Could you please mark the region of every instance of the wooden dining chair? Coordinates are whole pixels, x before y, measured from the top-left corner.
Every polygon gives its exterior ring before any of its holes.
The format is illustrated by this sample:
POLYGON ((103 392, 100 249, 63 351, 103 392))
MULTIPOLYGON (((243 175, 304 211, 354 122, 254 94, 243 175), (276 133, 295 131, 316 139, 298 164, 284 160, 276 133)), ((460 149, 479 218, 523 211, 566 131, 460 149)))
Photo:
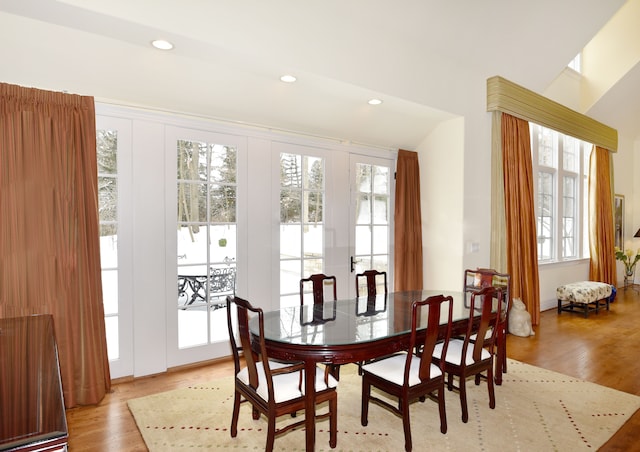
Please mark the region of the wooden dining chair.
MULTIPOLYGON (((276 418, 286 414, 294 415, 305 410, 305 403, 303 363, 285 363, 269 360, 265 342, 263 313, 262 309, 252 306, 248 301, 236 296, 228 296, 226 301, 227 311, 227 321, 234 364, 235 385, 233 410, 230 433, 234 439, 237 435, 237 426, 241 402, 249 402, 252 407, 252 418, 258 420, 261 414, 267 417, 267 437, 265 451, 273 451, 274 440, 277 435, 304 425, 305 419, 295 421, 276 429, 276 418), (248 321, 254 316, 258 317, 259 336, 252 345, 248 321), (233 326, 237 318, 237 328, 233 326)), ((316 415, 316 419, 329 418, 330 447, 335 449, 337 442, 337 380, 322 370, 318 369, 315 382, 316 394, 316 405, 328 402, 328 411, 316 415)))
MULTIPOLYGON (((432 358, 436 345, 446 354, 452 327, 452 315, 453 299, 449 296, 438 295, 412 303, 411 320, 411 331, 408 351, 368 363, 362 366, 362 393, 361 424, 365 427, 368 423, 368 406, 370 401, 400 416, 403 422, 406 451, 411 451, 412 445, 409 404, 417 400, 424 401, 429 394, 437 393, 440 421, 440 430, 443 434, 447 432, 447 426, 444 395, 444 362, 433 363, 432 358), (394 405, 371 394, 372 386, 398 399, 398 404, 394 405), (448 319, 445 336, 438 343, 442 309, 447 309, 448 319), (425 318, 424 309, 428 310, 424 339, 419 337, 417 328, 425 324, 418 319, 425 318), (442 308, 445 303, 449 306, 442 308)), ((420 426, 424 425, 421 421, 420 426)))
MULTIPOLYGON (((386 310, 386 297, 380 305, 377 304, 377 296, 379 288, 383 290, 384 294, 388 294, 387 279, 387 272, 372 269, 366 270, 361 273, 356 274, 355 280, 356 290, 356 297, 360 298, 361 294, 366 294, 367 298, 366 308, 363 312, 358 311, 360 302, 356 303, 356 311, 357 315, 375 315, 386 310)), ((357 363, 358 369, 358 374, 362 376, 362 366, 368 361, 361 361, 357 363)))
POLYGON ((382 288, 385 294, 388 293, 387 282, 387 273, 384 271, 379 271, 374 269, 370 269, 356 275, 356 297, 361 297, 361 291, 366 288, 366 296, 375 296, 378 292, 378 288, 382 288))
POLYGON ((433 358, 440 364, 444 363, 444 369, 447 374, 447 386, 449 390, 457 389, 459 393, 462 412, 462 420, 465 424, 468 420, 468 414, 466 392, 466 379, 474 375, 476 385, 480 384, 482 377, 487 381, 490 408, 495 408, 494 380, 493 372, 494 360, 494 350, 503 299, 502 290, 489 285, 471 294, 469 316, 465 335, 463 339, 455 338, 450 339, 447 350, 441 345, 437 344, 433 353, 433 358), (457 376, 459 381, 458 386, 454 386, 453 376, 457 376), (474 318, 479 314, 479 322, 476 327, 474 318))
POLYGON ((319 325, 336 319, 336 307, 337 293, 336 280, 335 276, 329 276, 322 274, 314 274, 307 278, 300 279, 300 300, 301 306, 304 306, 309 293, 311 293, 313 298, 313 307, 309 312, 301 311, 301 323, 307 325, 319 325), (325 305, 325 302, 334 302, 331 306, 325 305), (310 314, 308 319, 304 314, 310 314))
POLYGON ((335 276, 329 276, 321 273, 319 274, 313 274, 306 278, 302 278, 300 281, 300 304, 305 305, 305 299, 307 294, 312 293, 313 301, 314 304, 321 304, 327 301, 337 301, 337 285, 335 276), (308 291, 310 287, 312 291, 308 291), (328 298, 324 296, 328 294, 328 298))
MULTIPOLYGON (((504 346, 501 348, 496 357, 496 366, 501 366, 500 372, 496 371, 497 376, 507 372, 506 335, 508 332, 508 324, 509 314, 512 305, 511 290, 511 279, 509 274, 497 272, 496 270, 487 268, 478 268, 475 270, 465 270, 464 282, 465 302, 467 305, 472 293, 477 291, 484 287, 492 286, 502 290, 503 300, 503 309, 498 328, 496 340, 504 343, 504 346)), ((497 384, 501 384, 501 379, 496 379, 497 384)))
MULTIPOLYGON (((337 284, 336 277, 332 275, 330 276, 320 273, 311 275, 307 278, 300 279, 300 305, 304 306, 308 294, 311 292, 314 306, 311 324, 312 323, 318 324, 323 323, 327 320, 335 320, 335 305, 333 305, 333 311, 327 318, 324 314, 324 306, 325 301, 337 301, 337 284)), ((337 379, 339 379, 339 365, 332 364, 328 364, 329 372, 337 379)))

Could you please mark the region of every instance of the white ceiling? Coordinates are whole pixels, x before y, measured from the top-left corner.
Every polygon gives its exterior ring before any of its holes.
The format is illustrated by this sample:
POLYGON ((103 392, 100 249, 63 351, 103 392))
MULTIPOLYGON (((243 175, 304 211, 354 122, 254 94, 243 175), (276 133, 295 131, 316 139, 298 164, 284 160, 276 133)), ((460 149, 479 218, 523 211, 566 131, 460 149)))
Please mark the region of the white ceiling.
MULTIPOLYGON (((320 0, 235 0, 0 0, 0 81, 95 96, 97 101, 107 101, 239 122, 394 149, 416 147, 440 121, 478 109, 485 110, 485 98, 479 95, 489 76, 500 75, 541 94, 608 20, 625 0, 539 0, 526 2, 509 0, 320 0), (160 37, 174 41, 175 49, 167 53, 153 49, 148 42, 160 37), (278 81, 283 73, 294 73, 299 79, 294 85, 278 81), (374 96, 385 100, 381 106, 371 107, 365 102, 374 96)), ((635 68, 597 102, 588 114, 621 132, 640 137, 640 68, 635 68)))

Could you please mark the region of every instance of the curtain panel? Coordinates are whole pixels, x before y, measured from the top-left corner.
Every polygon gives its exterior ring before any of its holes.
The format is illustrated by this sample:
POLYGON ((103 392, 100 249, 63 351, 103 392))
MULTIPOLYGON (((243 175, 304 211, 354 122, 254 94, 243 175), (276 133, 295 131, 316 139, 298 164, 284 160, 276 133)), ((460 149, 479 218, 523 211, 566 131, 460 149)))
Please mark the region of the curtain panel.
POLYGON ((504 200, 504 180, 502 146, 502 131, 501 127, 502 113, 497 111, 492 112, 491 173, 491 231, 490 254, 490 267, 501 273, 508 273, 506 243, 506 220, 504 200))
POLYGON ((598 146, 594 146, 590 156, 589 179, 589 219, 590 223, 589 232, 590 261, 589 280, 608 283, 617 286, 617 278, 614 243, 613 187, 611 174, 612 168, 612 157, 609 151, 598 146))
POLYGON ((53 316, 66 407, 98 403, 111 386, 107 352, 102 294, 99 240, 95 111, 93 98, 4 84, 0 84, 0 276, 0 317, 5 318, 49 313, 53 316))
POLYGON ((423 284, 422 223, 420 193, 420 174, 418 156, 416 152, 403 150, 399 150, 397 159, 396 178, 396 185, 394 222, 394 285, 395 291, 416 290, 422 290, 423 284))
POLYGON ((533 325, 538 325, 540 317, 540 303, 536 223, 535 224, 534 189, 529 126, 527 121, 503 113, 501 121, 504 183, 504 196, 506 228, 506 248, 508 272, 511 276, 513 298, 521 298, 531 316, 533 325))

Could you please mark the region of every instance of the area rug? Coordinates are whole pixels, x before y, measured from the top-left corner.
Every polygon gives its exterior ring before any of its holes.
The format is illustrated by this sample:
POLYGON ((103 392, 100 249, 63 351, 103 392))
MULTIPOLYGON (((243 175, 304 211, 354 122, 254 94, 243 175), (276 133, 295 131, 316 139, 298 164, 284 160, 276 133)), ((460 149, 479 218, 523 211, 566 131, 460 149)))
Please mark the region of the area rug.
MULTIPOLYGON (((640 397, 608 388, 509 359, 508 373, 503 375, 503 384, 496 387, 496 409, 489 409, 486 381, 477 386, 471 380, 467 382, 468 394, 469 422, 462 423, 459 396, 456 392, 446 392, 448 433, 440 434, 437 404, 431 400, 411 404, 411 425, 414 450, 481 451, 565 451, 596 450, 609 439, 640 406, 640 397)), ((127 401, 149 451, 240 449, 247 450, 263 450, 266 442, 266 422, 264 418, 253 421, 249 404, 242 404, 237 437, 231 439, 229 431, 233 401, 233 379, 229 377, 211 383, 174 390, 127 401)), ((338 444, 335 450, 354 451, 396 451, 404 449, 404 439, 401 419, 376 405, 370 403, 368 427, 360 426, 361 382, 354 365, 342 366, 338 392, 338 444)), ((304 451, 305 438, 303 428, 275 438, 275 449, 283 451, 304 451)), ((328 421, 318 421, 316 425, 316 451, 329 450, 328 421)))

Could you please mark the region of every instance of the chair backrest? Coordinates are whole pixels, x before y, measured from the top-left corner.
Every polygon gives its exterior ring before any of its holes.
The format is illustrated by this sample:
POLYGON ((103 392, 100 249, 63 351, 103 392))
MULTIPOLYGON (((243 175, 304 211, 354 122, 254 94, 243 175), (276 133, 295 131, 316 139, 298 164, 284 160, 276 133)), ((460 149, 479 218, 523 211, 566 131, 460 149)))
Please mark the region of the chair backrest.
POLYGON ((510 275, 506 273, 500 273, 493 269, 483 268, 478 268, 475 270, 465 269, 463 287, 465 294, 465 306, 469 307, 470 294, 477 291, 482 288, 492 286, 502 290, 503 300, 503 318, 508 312, 511 305, 511 284, 510 275))
POLYGON ((300 304, 305 305, 305 294, 309 294, 309 285, 311 285, 311 292, 313 296, 313 304, 322 304, 325 300, 325 294, 327 297, 327 301, 333 301, 337 300, 337 293, 336 276, 328 276, 324 274, 314 274, 306 278, 302 278, 300 281, 300 304))
MULTIPOLYGON (((462 351, 462 356, 466 356, 469 344, 473 345, 473 358, 474 362, 480 361, 483 348, 487 348, 492 355, 496 336, 498 330, 497 326, 504 312, 503 304, 504 300, 502 289, 492 286, 487 286, 471 294, 470 309, 469 319, 468 323, 462 351), (480 311, 479 322, 477 322, 475 318, 480 311)), ((466 360, 462 359, 463 365, 466 360)))
MULTIPOLYGON (((411 331, 409 351, 405 365, 404 376, 404 381, 408 382, 411 365, 412 354, 411 351, 416 350, 417 345, 422 357, 420 363, 419 376, 421 380, 429 379, 431 360, 436 343, 441 340, 443 341, 443 347, 442 356, 446 356, 449 341, 452 331, 453 298, 451 296, 438 295, 429 297, 424 300, 419 300, 412 303, 411 331), (442 323, 442 316, 444 311, 446 313, 447 325, 444 338, 439 337, 440 326, 442 323), (424 340, 418 343, 417 329, 426 327, 426 334, 424 340), (426 325, 419 319, 424 319, 424 309, 428 309, 426 325), (443 310, 443 304, 447 303, 446 311, 443 310)), ((444 375, 444 360, 441 360, 440 365, 441 369, 444 375)))
POLYGON ((227 296, 226 302, 227 308, 227 322, 231 347, 234 361, 235 375, 240 372, 241 368, 240 351, 244 352, 242 356, 246 365, 249 377, 249 385, 256 390, 258 386, 258 364, 261 363, 265 373, 270 401, 274 401, 272 378, 264 337, 264 326, 263 313, 262 309, 252 306, 250 302, 239 297, 235 296, 227 296), (258 316, 259 334, 257 345, 258 351, 252 348, 251 333, 249 327, 249 321, 256 315, 258 316), (234 326, 234 317, 237 322, 237 332, 234 326))
POLYGON ((388 293, 387 282, 387 273, 384 271, 380 271, 373 269, 371 270, 366 270, 362 273, 356 274, 356 296, 360 298, 361 290, 362 289, 366 288, 366 296, 375 296, 378 292, 378 288, 384 289, 384 293, 388 293))

